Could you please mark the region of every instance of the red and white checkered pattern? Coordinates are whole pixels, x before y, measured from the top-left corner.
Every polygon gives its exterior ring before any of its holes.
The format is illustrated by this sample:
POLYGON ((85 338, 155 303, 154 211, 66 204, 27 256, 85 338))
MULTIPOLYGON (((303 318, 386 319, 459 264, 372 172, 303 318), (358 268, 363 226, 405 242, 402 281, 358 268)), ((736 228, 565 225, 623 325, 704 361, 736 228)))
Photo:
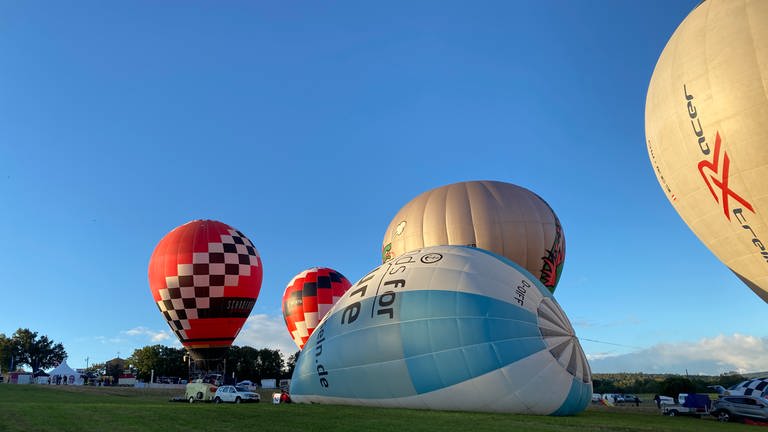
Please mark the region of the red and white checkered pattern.
POLYGON ((319 268, 315 267, 304 271, 293 278, 287 286, 283 296, 283 313, 287 328, 297 346, 301 349, 313 332, 319 322, 352 285, 341 273, 329 268, 319 268))
POLYGON ((220 234, 221 242, 208 242, 208 252, 196 252, 192 254, 192 263, 177 264, 178 275, 165 277, 166 287, 157 290, 160 297, 157 305, 179 338, 183 341, 187 339, 186 331, 190 329, 189 320, 203 318, 205 311, 211 307, 211 299, 224 297, 224 286, 237 286, 240 276, 251 276, 251 266, 258 267, 260 262, 258 253, 252 243, 240 232, 230 228, 228 235, 220 234))

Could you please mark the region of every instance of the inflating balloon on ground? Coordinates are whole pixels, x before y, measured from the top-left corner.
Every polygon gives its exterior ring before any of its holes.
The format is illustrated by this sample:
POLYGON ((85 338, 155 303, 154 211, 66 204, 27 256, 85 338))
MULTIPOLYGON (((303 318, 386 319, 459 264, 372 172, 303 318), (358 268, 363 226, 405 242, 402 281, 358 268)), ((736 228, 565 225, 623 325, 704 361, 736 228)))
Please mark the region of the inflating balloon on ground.
POLYGON ((294 401, 306 402, 445 410, 486 411, 554 415, 570 415, 584 410, 591 399, 592 389, 590 369, 570 322, 548 289, 523 268, 505 258, 478 248, 455 246, 434 246, 407 253, 390 259, 354 284, 325 317, 305 345, 293 373, 291 390, 294 401))
POLYGON ((676 211, 702 242, 761 298, 768 303, 768 181, 768 72, 768 1, 706 0, 697 6, 677 28, 660 56, 649 85, 646 104, 646 133, 648 154, 659 183, 676 211))
POLYGON ((221 222, 210 220, 195 220, 174 229, 159 242, 150 259, 148 277, 153 299, 172 330, 201 369, 210 369, 220 360, 239 332, 250 313, 260 292, 263 272, 259 253, 249 239, 241 232, 221 222))
POLYGON ((306 270, 295 276, 288 284, 283 294, 282 305, 283 316, 288 330, 294 342, 301 349, 320 321, 331 308, 352 285, 342 274, 332 269, 315 267, 306 270))
POLYGON ((560 222, 551 207, 539 196, 525 188, 508 183, 496 181, 467 181, 439 187, 423 193, 404 205, 391 221, 385 233, 382 245, 382 261, 386 262, 398 255, 427 246, 446 245, 472 246, 484 249, 505 257, 521 265, 540 280, 553 293, 560 278, 565 259, 565 238, 560 222))

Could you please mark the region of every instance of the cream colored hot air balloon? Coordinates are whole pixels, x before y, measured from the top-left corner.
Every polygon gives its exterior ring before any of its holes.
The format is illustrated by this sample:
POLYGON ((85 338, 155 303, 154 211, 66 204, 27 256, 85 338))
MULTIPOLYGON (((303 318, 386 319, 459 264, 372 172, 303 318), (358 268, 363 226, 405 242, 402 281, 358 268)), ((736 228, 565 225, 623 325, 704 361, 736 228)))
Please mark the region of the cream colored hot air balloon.
POLYGON ((704 244, 757 294, 768 303, 768 134, 768 0, 706 0, 692 11, 673 34, 657 63, 648 90, 646 105, 646 132, 648 153, 656 175, 667 197, 683 219, 704 244))
POLYGON ((559 280, 565 257, 565 241, 562 228, 556 215, 546 202, 537 195, 522 187, 498 181, 467 181, 444 186, 422 193, 404 206, 391 221, 383 239, 382 252, 383 262, 407 252, 430 246, 446 245, 473 246, 487 250, 507 258, 525 268, 553 292, 559 280))

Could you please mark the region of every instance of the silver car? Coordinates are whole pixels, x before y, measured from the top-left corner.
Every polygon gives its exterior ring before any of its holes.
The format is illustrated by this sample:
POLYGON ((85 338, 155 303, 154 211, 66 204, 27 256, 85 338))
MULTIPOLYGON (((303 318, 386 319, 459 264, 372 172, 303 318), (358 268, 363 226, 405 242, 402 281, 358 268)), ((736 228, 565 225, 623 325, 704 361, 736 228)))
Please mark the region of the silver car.
POLYGON ((763 421, 768 421, 768 399, 760 397, 740 395, 742 396, 724 396, 714 402, 712 407, 711 414, 719 420, 724 422, 737 420, 743 418, 748 418, 763 421))
POLYGON ((221 386, 217 389, 213 399, 215 403, 227 402, 240 403, 244 403, 253 402, 258 403, 260 400, 260 394, 252 392, 243 387, 238 387, 230 385, 224 385, 226 386, 221 386))

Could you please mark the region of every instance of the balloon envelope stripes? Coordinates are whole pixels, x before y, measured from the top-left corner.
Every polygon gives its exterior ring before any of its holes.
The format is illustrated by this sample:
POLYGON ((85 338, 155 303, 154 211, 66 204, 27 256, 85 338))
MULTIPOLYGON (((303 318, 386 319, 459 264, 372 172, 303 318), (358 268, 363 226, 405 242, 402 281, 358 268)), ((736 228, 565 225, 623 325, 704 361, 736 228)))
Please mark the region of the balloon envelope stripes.
POLYGON ((539 196, 527 189, 513 184, 496 181, 467 181, 439 187, 420 194, 401 208, 391 221, 385 233, 382 245, 382 261, 386 262, 398 255, 427 246, 447 245, 470 246, 481 248, 505 257, 521 265, 540 280, 550 291, 554 292, 562 272, 565 259, 565 237, 560 221, 549 205, 539 196))
POLYGON ((591 373, 586 358, 566 316, 548 289, 523 268, 505 258, 477 248, 454 246, 434 246, 407 253, 389 260, 355 283, 324 318, 306 343, 294 369, 291 386, 292 398, 298 402, 324 403, 445 410, 485 411, 556 415, 568 415, 583 411, 590 401, 592 392, 591 373))
POLYGON ((319 322, 352 284, 340 273, 333 269, 322 267, 314 267, 301 272, 290 281, 285 290, 282 303, 283 316, 289 333, 299 349, 303 347, 319 322))

